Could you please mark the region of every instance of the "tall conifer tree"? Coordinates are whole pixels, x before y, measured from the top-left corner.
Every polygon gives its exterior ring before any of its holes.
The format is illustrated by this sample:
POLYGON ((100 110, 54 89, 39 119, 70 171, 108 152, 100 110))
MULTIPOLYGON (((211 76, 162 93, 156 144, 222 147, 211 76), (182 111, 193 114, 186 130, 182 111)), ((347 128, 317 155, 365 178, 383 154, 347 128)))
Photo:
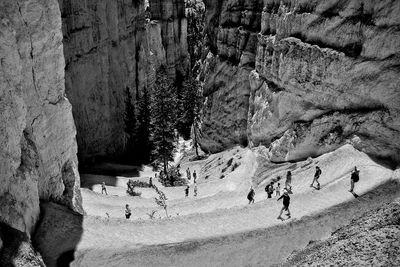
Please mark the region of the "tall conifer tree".
POLYGON ((153 148, 153 156, 155 160, 160 161, 163 165, 164 174, 168 174, 168 161, 172 161, 173 157, 175 136, 176 118, 177 102, 176 89, 173 85, 172 80, 168 76, 166 72, 165 67, 161 66, 157 71, 156 79, 152 89, 150 101, 151 123, 151 133, 153 148))

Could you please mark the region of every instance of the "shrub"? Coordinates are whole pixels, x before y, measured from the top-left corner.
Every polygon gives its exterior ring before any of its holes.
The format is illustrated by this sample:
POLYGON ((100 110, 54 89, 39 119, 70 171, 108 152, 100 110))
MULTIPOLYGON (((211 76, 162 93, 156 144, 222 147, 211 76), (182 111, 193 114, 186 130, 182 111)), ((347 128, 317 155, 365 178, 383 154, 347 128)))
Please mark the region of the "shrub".
POLYGON ((127 191, 128 195, 133 196, 141 196, 141 192, 139 192, 135 191, 135 189, 136 185, 133 183, 135 182, 129 179, 127 183, 127 191))
POLYGON ((168 176, 162 175, 159 176, 159 180, 162 185, 166 187, 178 186, 182 186, 187 184, 186 178, 185 180, 184 177, 183 179, 178 167, 173 166, 168 169, 168 176))
POLYGON ((147 182, 135 180, 129 180, 128 184, 129 182, 132 186, 136 187, 149 188, 151 187, 149 183, 147 182))

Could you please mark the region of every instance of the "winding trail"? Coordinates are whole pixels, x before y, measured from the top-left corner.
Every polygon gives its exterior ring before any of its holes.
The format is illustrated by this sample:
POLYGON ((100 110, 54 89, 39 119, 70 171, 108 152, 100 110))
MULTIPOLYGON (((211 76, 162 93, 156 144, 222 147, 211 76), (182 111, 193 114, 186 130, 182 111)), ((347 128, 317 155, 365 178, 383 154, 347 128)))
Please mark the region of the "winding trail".
MULTIPOLYGON (((263 171, 264 177, 251 177, 264 167, 261 159, 248 149, 236 150, 235 156, 241 163, 237 170, 230 173, 223 179, 204 179, 199 181, 199 191, 209 193, 198 198, 178 198, 183 195, 181 188, 173 188, 166 190, 167 196, 172 196, 169 205, 171 214, 179 213, 179 216, 154 220, 144 220, 146 212, 154 208, 151 197, 130 203, 136 216, 134 221, 117 218, 119 211, 129 197, 103 196, 93 192, 84 192, 84 205, 89 215, 84 218, 83 225, 84 233, 75 253, 76 259, 72 265, 79 266, 267 266, 281 261, 295 249, 303 247, 311 240, 326 238, 331 232, 364 212, 400 196, 399 178, 394 176, 395 172, 374 162, 364 154, 347 145, 333 152, 312 160, 293 164, 285 164, 273 169, 263 171), (294 218, 283 222, 276 219, 282 204, 275 199, 267 199, 263 189, 266 183, 277 175, 283 175, 288 169, 292 169, 294 193, 291 197, 291 204, 290 208, 294 218), (356 191, 361 197, 356 199, 347 191, 349 186, 349 171, 356 164, 362 172, 360 182, 356 184, 356 191), (256 189, 256 204, 247 205, 246 195, 248 186, 253 180, 262 181, 256 189), (320 179, 322 189, 318 191, 309 187, 317 163, 321 168, 323 173, 320 179), (92 216, 98 208, 105 204, 108 209, 115 210, 115 217, 92 216)), ((232 153, 228 157, 214 156, 226 161, 232 158, 232 153)), ((213 161, 217 165, 224 165, 211 158, 207 162, 213 161)), ((217 170, 216 166, 208 170, 217 170)), ((213 177, 220 176, 214 173, 213 177)), ((207 170, 201 174, 206 175, 207 170)))

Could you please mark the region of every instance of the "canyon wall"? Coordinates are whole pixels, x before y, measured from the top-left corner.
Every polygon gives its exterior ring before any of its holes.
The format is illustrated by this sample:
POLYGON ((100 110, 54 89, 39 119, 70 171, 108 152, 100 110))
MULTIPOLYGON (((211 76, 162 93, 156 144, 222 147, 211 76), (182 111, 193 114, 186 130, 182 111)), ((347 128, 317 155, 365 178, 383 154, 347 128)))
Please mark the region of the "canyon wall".
POLYGON ((252 146, 264 145, 269 147, 270 160, 277 162, 301 159, 326 153, 347 142, 373 156, 388 158, 399 163, 400 159, 400 87, 400 19, 397 14, 400 10, 400 2, 391 0, 379 1, 346 0, 303 1, 299 0, 273 1, 226 0, 218 3, 207 1, 207 34, 210 51, 205 72, 212 72, 205 80, 206 108, 204 114, 202 146, 206 151, 216 152, 238 143, 248 143, 252 146))
POLYGON ((19 0, 17 1, 0 1, 0 145, 0 238, 2 235, 5 248, 11 243, 14 247, 12 253, 17 253, 19 248, 12 238, 22 235, 25 243, 33 232, 40 215, 39 202, 50 201, 66 206, 82 214, 79 174, 77 170, 77 147, 75 137, 76 132, 71 110, 71 105, 65 95, 64 76, 64 63, 60 11, 56 0, 19 0), (8 236, 9 232, 19 232, 13 237, 8 236))
POLYGON ((124 128, 124 116, 128 89, 135 102, 140 97, 144 88, 149 87, 154 79, 155 69, 161 64, 167 65, 171 75, 176 78, 176 72, 186 75, 187 65, 183 64, 188 60, 186 44, 186 20, 184 16, 184 1, 160 1, 150 0, 150 8, 152 21, 146 20, 145 1, 111 0, 93 0, 89 1, 69 0, 59 0, 63 23, 66 87, 66 91, 73 107, 73 113, 77 129, 78 154, 81 164, 89 163, 96 157, 104 157, 115 158, 124 154, 127 138, 124 128))

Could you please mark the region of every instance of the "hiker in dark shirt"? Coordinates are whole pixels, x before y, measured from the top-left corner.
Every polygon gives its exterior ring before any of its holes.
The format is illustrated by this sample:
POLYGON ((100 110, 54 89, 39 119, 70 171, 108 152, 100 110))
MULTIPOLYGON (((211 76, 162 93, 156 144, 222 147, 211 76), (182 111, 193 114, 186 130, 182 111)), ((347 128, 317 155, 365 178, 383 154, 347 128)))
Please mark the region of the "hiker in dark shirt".
POLYGON ((131 209, 130 209, 128 204, 126 204, 125 213, 126 219, 129 219, 131 215, 131 209))
POLYGON ((320 184, 318 180, 319 179, 322 172, 320 168, 318 167, 320 166, 316 166, 316 170, 313 181, 310 186, 311 187, 312 187, 314 186, 314 182, 318 183, 317 184, 317 188, 319 191, 320 187, 320 184))
POLYGON ((247 196, 248 201, 249 199, 249 204, 254 203, 255 199, 254 201, 255 192, 253 188, 254 187, 251 187, 249 192, 247 196))
POLYGON ((192 175, 193 177, 193 182, 196 183, 197 177, 196 170, 194 170, 192 175))
POLYGON ((188 181, 189 180, 191 179, 191 173, 189 168, 187 168, 186 173, 188 181))
POLYGON ((103 193, 104 191, 106 195, 108 195, 107 190, 105 184, 105 182, 102 182, 102 186, 101 184, 102 190, 102 195, 103 193))
POLYGON ((187 187, 185 189, 185 197, 188 197, 189 195, 189 185, 187 185, 187 187))
POLYGON ((352 192, 353 194, 354 184, 355 183, 359 181, 359 171, 355 165, 353 172, 351 174, 351 186, 349 192, 352 192))
POLYGON ((267 192, 268 198, 271 198, 273 194, 274 191, 274 187, 273 186, 274 182, 272 182, 265 187, 265 191, 267 192))
POLYGON ((291 218, 291 215, 289 210, 290 198, 290 197, 287 190, 284 190, 284 192, 282 196, 277 199, 277 201, 278 201, 283 198, 283 206, 277 219, 279 219, 283 220, 282 215, 283 211, 287 211, 287 214, 285 214, 289 217, 287 218, 291 218))
POLYGON ((292 185, 291 187, 292 180, 292 176, 291 171, 288 171, 286 176, 285 187, 286 188, 291 191, 292 185))

